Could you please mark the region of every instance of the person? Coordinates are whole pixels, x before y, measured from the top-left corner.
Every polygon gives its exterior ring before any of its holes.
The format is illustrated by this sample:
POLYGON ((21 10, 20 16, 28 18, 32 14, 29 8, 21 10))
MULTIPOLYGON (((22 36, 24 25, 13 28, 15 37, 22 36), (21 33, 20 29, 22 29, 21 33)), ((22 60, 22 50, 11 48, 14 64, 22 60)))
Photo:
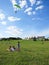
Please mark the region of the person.
POLYGON ((11 45, 9 48, 10 51, 14 51, 15 50, 11 45))
POLYGON ((13 49, 16 50, 15 46, 13 46, 13 49))
POLYGON ((18 40, 18 51, 20 51, 20 42, 18 40))

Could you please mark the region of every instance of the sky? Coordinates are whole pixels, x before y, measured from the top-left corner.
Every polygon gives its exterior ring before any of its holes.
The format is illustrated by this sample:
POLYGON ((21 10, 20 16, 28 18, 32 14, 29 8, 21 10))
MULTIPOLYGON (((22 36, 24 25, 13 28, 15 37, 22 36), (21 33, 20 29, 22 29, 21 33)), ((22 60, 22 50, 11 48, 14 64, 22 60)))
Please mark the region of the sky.
POLYGON ((23 38, 28 37, 38 36, 42 36, 49 37, 49 0, 0 0, 0 38, 7 37, 19 37, 23 38), (21 8, 20 9, 14 6, 14 4, 16 4, 20 6, 21 8))

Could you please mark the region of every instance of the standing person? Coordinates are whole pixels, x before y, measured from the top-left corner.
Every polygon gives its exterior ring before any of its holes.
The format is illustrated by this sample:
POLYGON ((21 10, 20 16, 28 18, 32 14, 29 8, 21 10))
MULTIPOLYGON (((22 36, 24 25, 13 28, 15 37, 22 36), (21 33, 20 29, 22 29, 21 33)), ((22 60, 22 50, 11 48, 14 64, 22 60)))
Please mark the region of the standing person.
POLYGON ((18 51, 20 51, 20 42, 18 40, 18 51))

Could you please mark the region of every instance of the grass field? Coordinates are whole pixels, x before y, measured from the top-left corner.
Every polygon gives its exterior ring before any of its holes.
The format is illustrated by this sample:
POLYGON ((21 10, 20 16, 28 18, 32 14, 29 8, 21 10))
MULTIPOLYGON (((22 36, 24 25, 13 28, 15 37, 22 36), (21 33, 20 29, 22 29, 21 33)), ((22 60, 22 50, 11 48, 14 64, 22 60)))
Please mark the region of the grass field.
POLYGON ((11 52, 6 50, 8 49, 10 45, 13 46, 13 44, 16 48, 17 46, 17 42, 19 41, 16 40, 11 40, 9 41, 0 41, 0 65, 49 65, 49 41, 44 41, 42 44, 42 41, 38 41, 26 40, 22 40, 20 41, 21 43, 21 51, 17 51, 11 52))

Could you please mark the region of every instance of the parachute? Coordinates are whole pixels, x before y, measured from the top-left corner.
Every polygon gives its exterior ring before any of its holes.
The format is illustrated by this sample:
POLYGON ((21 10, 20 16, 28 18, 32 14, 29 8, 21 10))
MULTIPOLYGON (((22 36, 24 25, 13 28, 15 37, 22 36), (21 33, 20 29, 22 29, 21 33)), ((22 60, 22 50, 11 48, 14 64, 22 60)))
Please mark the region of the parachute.
POLYGON ((16 8, 22 9, 21 8, 19 5, 15 4, 13 5, 17 7, 16 8))
POLYGON ((14 12, 17 13, 17 10, 21 9, 21 8, 18 4, 14 4, 15 8, 18 9, 14 12))

